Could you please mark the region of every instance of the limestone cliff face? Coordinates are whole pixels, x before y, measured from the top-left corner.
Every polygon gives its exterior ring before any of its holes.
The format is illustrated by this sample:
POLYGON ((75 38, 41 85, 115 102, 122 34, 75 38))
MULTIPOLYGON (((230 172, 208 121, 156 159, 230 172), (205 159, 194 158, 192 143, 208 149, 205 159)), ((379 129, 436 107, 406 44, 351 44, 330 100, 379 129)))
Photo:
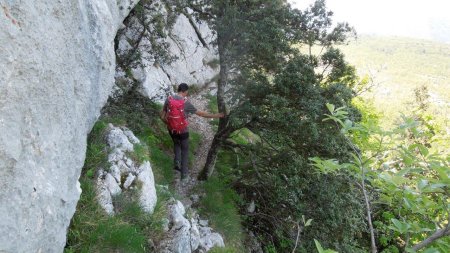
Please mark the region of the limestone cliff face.
POLYGON ((190 85, 194 85, 202 87, 214 82, 219 71, 218 68, 214 68, 214 64, 218 65, 218 53, 212 42, 214 38, 210 29, 207 24, 195 22, 190 23, 185 14, 181 14, 177 18, 172 30, 173 36, 166 40, 170 46, 170 52, 174 55, 178 56, 177 60, 168 65, 156 66, 152 65, 151 62, 147 62, 143 72, 141 90, 144 95, 154 99, 165 98, 161 91, 170 91, 172 87, 184 82, 190 85), (200 36, 203 41, 206 45, 201 44, 200 36), (198 34, 196 32, 194 27, 196 27, 198 34))
POLYGON ((115 66, 114 39, 118 26, 138 0, 72 0, 68 1, 54 0, 1 0, 0 5, 0 219, 0 252, 62 252, 66 239, 66 231, 80 195, 78 180, 85 156, 87 134, 98 117, 114 83, 115 66))
MULTIPOLYGON (((134 50, 138 51, 139 64, 131 64, 125 66, 139 85, 140 93, 156 102, 162 102, 168 94, 173 92, 173 88, 182 82, 199 87, 203 87, 215 82, 218 75, 218 53, 214 43, 215 35, 206 22, 202 22, 191 16, 193 11, 187 8, 173 16, 174 11, 167 11, 167 4, 160 4, 164 1, 156 0, 145 5, 146 12, 144 18, 130 15, 125 25, 118 35, 118 48, 116 52, 120 59, 129 57, 134 50), (156 47, 152 47, 154 43, 168 46, 164 49, 169 55, 175 58, 172 62, 157 61, 157 52, 151 51, 156 47), (164 38, 156 38, 151 36, 152 31, 156 30, 155 15, 161 15, 164 25, 163 33, 168 35, 164 38), (143 23, 150 24, 144 27, 143 23)), ((116 74, 116 79, 120 84, 125 78, 127 71, 121 65, 116 74)))

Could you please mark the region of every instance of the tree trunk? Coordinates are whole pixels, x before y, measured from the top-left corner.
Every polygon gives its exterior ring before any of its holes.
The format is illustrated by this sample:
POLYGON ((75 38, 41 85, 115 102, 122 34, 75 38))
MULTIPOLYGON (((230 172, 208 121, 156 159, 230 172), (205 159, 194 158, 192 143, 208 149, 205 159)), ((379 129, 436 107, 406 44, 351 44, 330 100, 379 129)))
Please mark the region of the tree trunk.
POLYGON ((227 65, 224 54, 225 50, 222 36, 221 36, 219 32, 217 40, 218 42, 218 48, 220 67, 219 77, 217 91, 217 98, 218 108, 219 112, 224 113, 225 117, 219 119, 219 123, 218 130, 214 137, 213 141, 210 148, 208 152, 207 159, 204 167, 200 173, 198 179, 201 180, 207 180, 212 173, 214 169, 215 163, 219 149, 222 145, 222 141, 226 139, 230 135, 231 131, 228 126, 229 121, 225 100, 225 88, 228 80, 227 65))
MULTIPOLYGON (((228 80, 228 68, 226 60, 224 43, 222 41, 224 38, 219 34, 217 35, 218 45, 219 63, 220 68, 217 93, 217 98, 218 108, 219 112, 226 114, 225 92, 225 88, 227 84, 228 80)), ((219 127, 218 132, 220 132, 222 123, 226 118, 221 118, 219 122, 219 127)))
POLYGON ((208 152, 207 157, 204 168, 203 168, 198 177, 198 180, 207 180, 210 176, 214 170, 214 168, 217 156, 221 143, 220 139, 219 141, 217 134, 213 140, 210 148, 208 152))

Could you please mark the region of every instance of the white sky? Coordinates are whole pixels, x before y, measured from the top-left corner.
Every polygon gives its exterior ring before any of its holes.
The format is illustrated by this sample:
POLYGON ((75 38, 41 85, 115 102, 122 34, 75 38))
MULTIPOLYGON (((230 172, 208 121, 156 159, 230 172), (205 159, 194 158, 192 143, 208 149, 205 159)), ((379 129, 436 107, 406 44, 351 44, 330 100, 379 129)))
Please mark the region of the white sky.
MULTIPOLYGON (((334 21, 346 21, 356 28, 358 34, 394 35, 437 40, 450 42, 450 0, 326 0, 326 4, 328 9, 334 12, 334 21)), ((304 9, 314 2, 314 0, 287 0, 294 6, 300 9, 304 9)))

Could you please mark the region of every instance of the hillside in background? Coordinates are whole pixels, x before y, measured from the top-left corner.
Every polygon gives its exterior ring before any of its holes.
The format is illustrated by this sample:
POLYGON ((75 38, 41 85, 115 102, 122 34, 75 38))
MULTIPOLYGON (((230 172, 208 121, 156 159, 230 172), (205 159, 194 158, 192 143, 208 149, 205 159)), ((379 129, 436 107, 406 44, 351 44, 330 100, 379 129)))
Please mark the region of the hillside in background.
POLYGON ((447 44, 409 38, 389 37, 361 36, 356 41, 352 41, 348 46, 341 47, 348 61, 357 68, 359 75, 368 75, 372 77, 376 85, 372 91, 362 95, 366 98, 373 99, 374 104, 385 116, 385 123, 390 125, 400 114, 412 110, 410 105, 414 100, 414 89, 423 85, 427 86, 429 92, 430 112, 436 115, 448 128, 450 119, 450 44, 447 44))

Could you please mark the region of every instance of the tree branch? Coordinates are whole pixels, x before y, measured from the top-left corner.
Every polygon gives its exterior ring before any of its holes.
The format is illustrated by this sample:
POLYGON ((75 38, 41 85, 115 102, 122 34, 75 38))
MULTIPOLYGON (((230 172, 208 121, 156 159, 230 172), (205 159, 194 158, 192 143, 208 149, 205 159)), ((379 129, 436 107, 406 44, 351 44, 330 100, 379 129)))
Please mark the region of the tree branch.
POLYGON ((189 22, 193 28, 198 38, 203 46, 204 47, 208 49, 210 49, 209 48, 200 31, 195 23, 195 22, 192 17, 186 9, 183 12, 184 15, 188 18, 189 22))
POLYGON ((214 19, 215 17, 212 13, 205 11, 191 3, 189 3, 189 8, 190 8, 195 11, 199 13, 207 16, 211 19, 214 19))
POLYGON ((297 247, 298 243, 301 230, 299 223, 300 222, 296 222, 297 228, 297 235, 295 245, 292 251, 292 253, 295 253, 295 251, 297 247))
POLYGON ((450 231, 448 223, 447 226, 445 228, 435 231, 432 235, 421 242, 413 246, 412 249, 415 251, 417 251, 427 246, 437 240, 445 236, 449 236, 450 235, 450 231))

